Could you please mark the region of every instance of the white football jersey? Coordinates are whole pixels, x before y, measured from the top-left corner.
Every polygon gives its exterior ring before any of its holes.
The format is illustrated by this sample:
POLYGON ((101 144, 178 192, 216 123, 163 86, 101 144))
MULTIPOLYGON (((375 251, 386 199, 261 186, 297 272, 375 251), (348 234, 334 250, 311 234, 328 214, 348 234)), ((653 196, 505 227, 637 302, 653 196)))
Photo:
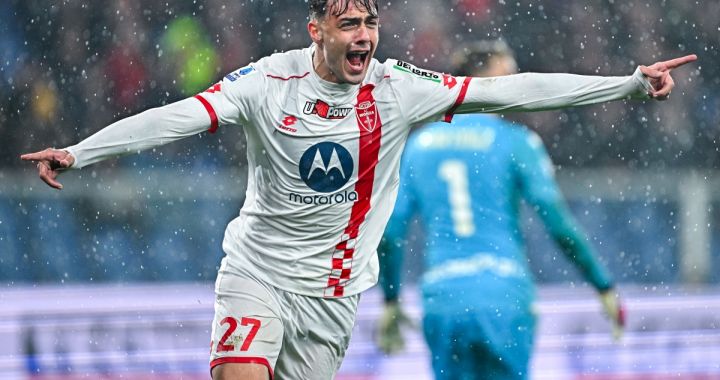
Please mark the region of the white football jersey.
POLYGON ((230 268, 248 268, 268 282, 284 290, 309 296, 338 297, 356 294, 376 284, 379 270, 376 249, 392 210, 398 189, 400 157, 411 125, 425 121, 450 120, 454 112, 487 112, 532 111, 582 105, 627 98, 646 98, 650 85, 638 68, 632 76, 620 77, 583 76, 568 74, 523 74, 491 78, 463 78, 423 70, 405 62, 391 59, 382 64, 372 59, 365 80, 359 85, 329 83, 319 78, 312 66, 313 47, 275 54, 229 74, 221 81, 199 95, 120 120, 73 146, 65 148, 77 159, 72 168, 78 169, 112 156, 130 153, 167 143, 224 125, 243 125, 248 141, 248 185, 245 203, 239 216, 227 226, 223 247, 226 253, 225 264, 230 268))
POLYGON ((392 210, 398 188, 400 158, 411 124, 441 116, 455 104, 462 93, 463 84, 453 77, 419 69, 402 61, 388 60, 384 65, 372 59, 365 81, 361 85, 337 84, 320 79, 312 67, 312 48, 271 55, 228 75, 222 81, 197 97, 205 106, 215 125, 233 124, 242 125, 247 137, 249 175, 246 200, 239 217, 229 223, 223 245, 229 267, 250 267, 266 281, 282 289, 311 296, 337 297, 355 294, 375 285, 378 275, 376 249, 392 210))

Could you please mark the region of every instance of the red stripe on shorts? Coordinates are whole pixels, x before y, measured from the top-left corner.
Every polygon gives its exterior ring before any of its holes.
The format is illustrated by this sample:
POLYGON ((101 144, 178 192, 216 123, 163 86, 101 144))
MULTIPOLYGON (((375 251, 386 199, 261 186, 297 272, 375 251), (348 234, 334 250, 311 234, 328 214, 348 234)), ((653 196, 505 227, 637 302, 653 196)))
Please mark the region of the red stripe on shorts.
POLYGON ((358 180, 355 186, 355 190, 358 196, 351 210, 350 219, 341 240, 336 246, 336 250, 333 255, 331 270, 326 289, 325 297, 340 297, 344 295, 344 286, 350 278, 352 269, 352 258, 356 244, 355 240, 359 233, 359 229, 371 207, 371 200, 382 135, 381 130, 382 124, 372 92, 375 87, 371 83, 360 88, 355 108, 357 123, 359 131, 359 147, 358 180), (339 259, 343 259, 342 266, 338 267, 339 259))
POLYGON ((270 380, 273 380, 274 375, 273 370, 269 362, 266 358, 260 357, 223 357, 211 361, 210 366, 211 371, 217 365, 233 363, 238 364, 251 364, 251 363, 264 365, 268 369, 270 380))

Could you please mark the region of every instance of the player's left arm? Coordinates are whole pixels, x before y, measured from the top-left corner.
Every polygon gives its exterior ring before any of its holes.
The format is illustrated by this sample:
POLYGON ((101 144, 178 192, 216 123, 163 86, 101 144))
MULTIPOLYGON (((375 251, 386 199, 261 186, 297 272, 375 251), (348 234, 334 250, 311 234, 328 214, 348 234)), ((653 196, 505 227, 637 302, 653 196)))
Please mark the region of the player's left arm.
POLYGON ((612 77, 565 74, 549 74, 531 73, 485 78, 472 78, 462 102, 454 112, 461 113, 486 112, 490 113, 524 111, 538 111, 592 104, 623 99, 649 99, 666 100, 675 85, 671 74, 672 70, 697 59, 695 55, 686 56, 656 63, 649 66, 639 66, 633 75, 612 77))
POLYGON ((153 108, 110 124, 76 144, 62 149, 48 148, 42 151, 22 155, 21 160, 36 161, 40 178, 50 186, 57 189, 62 189, 62 184, 57 181, 58 174, 67 169, 78 169, 101 161, 111 157, 137 152, 168 143, 207 131, 214 132, 219 125, 232 124, 244 124, 257 105, 265 95, 264 87, 265 77, 257 74, 258 70, 251 65, 230 74, 201 94, 159 107, 153 108))
POLYGON ((613 334, 617 340, 620 336, 625 323, 625 313, 616 291, 612 278, 603 264, 599 261, 598 257, 585 232, 573 216, 568 207, 555 180, 552 163, 539 137, 531 132, 526 139, 519 141, 515 150, 516 161, 524 197, 535 210, 543 221, 551 236, 571 262, 579 269, 585 279, 597 290, 602 304, 606 313, 613 323, 613 334))
POLYGON ((58 182, 57 177, 65 169, 78 169, 114 156, 128 154, 161 145, 203 132, 208 129, 211 123, 203 106, 196 99, 188 98, 161 107, 153 108, 110 124, 77 144, 61 149, 49 148, 33 153, 23 154, 20 158, 24 160, 37 162, 38 173, 41 179, 50 186, 57 189, 62 189, 62 184, 58 182))
POLYGON ((539 215, 554 241, 559 245, 564 253, 580 270, 585 278, 600 292, 613 286, 610 276, 597 259, 594 251, 588 240, 585 232, 572 215, 555 180, 553 166, 541 140, 535 133, 529 132, 526 138, 518 139, 515 151, 516 163, 516 169, 519 174, 523 196, 539 215))

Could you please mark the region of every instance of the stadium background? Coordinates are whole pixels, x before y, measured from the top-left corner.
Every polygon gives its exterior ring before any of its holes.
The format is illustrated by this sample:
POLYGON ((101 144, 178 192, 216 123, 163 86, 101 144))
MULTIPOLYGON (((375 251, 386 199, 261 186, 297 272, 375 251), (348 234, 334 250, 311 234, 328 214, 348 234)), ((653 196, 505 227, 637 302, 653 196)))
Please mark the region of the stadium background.
MULTIPOLYGON (((65 147, 119 118, 202 91, 231 70, 270 53, 308 45, 305 1, 236 1, 214 0, 148 2, 129 0, 109 2, 8 0, 0 3, 0 229, 0 338, 8 343, 0 354, 0 378, 83 378, 101 374, 107 378, 206 378, 207 331, 212 313, 212 283, 221 254, 220 243, 225 226, 242 204, 246 176, 244 139, 240 128, 222 128, 216 135, 205 134, 147 152, 109 161, 62 177, 66 189, 56 193, 37 180, 33 166, 19 162, 19 154, 50 146, 65 147)), ((398 57, 430 70, 447 71, 451 51, 462 42, 483 38, 503 38, 515 48, 520 70, 626 76, 639 64, 696 52, 700 61, 676 72, 677 89, 663 108, 654 103, 615 103, 577 109, 506 117, 530 126, 540 133, 558 168, 558 177, 575 213, 619 282, 629 308, 629 331, 624 342, 613 344, 592 294, 549 241, 530 212, 527 232, 531 263, 542 286, 540 310, 542 320, 533 369, 534 378, 563 379, 720 378, 720 290, 720 220, 718 184, 720 121, 720 1, 571 1, 413 0, 381 3, 381 42, 377 58, 398 57)), ((379 301, 376 291, 364 295, 355 336, 339 379, 427 378, 427 362, 421 339, 413 333, 406 353, 395 359, 382 358, 370 341, 379 301)), ((412 305, 416 297, 412 289, 419 258, 409 260, 407 299, 412 305)), ((423 244, 419 230, 413 244, 423 244)))

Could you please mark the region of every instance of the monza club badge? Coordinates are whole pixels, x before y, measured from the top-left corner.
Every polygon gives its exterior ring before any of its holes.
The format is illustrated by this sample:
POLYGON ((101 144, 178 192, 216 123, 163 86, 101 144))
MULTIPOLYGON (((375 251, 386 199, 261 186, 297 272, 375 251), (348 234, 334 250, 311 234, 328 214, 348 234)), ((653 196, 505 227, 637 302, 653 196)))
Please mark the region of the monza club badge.
POLYGON ((358 122, 365 130, 369 132, 373 132, 377 125, 378 114, 377 112, 376 105, 374 100, 367 100, 359 102, 356 106, 356 117, 358 122))

